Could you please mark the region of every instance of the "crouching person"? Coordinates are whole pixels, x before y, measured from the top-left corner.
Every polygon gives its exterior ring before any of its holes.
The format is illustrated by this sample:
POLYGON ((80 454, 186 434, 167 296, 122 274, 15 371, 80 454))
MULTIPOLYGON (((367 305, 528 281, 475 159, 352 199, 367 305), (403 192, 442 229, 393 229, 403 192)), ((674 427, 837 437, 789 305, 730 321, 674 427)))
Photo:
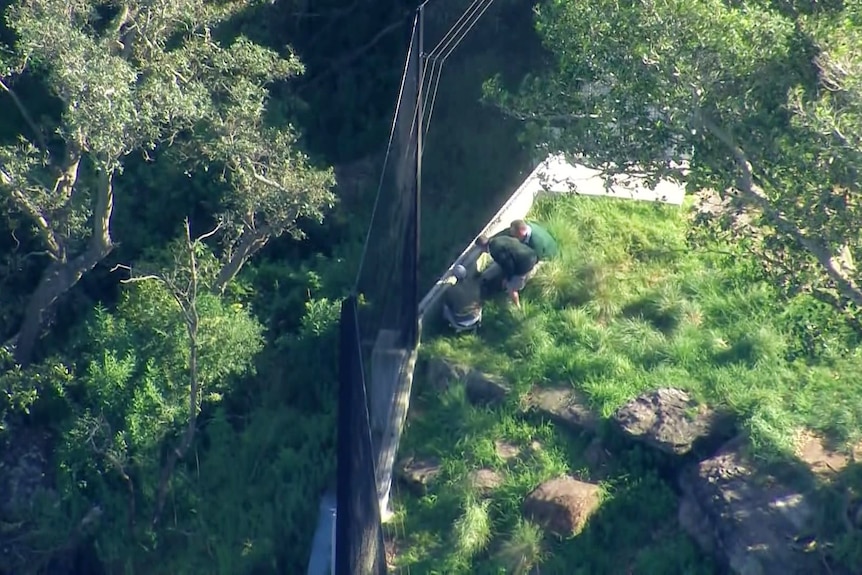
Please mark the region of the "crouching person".
POLYGON ((519 292, 525 287, 527 277, 540 260, 536 251, 518 239, 509 235, 499 235, 491 238, 483 236, 477 239, 476 244, 482 249, 488 252, 493 260, 501 269, 503 273, 502 287, 508 292, 510 298, 517 308, 521 308, 519 292))
POLYGON ((453 267, 452 275, 457 282, 444 292, 443 313, 444 317, 457 332, 478 328, 482 318, 482 296, 481 283, 478 272, 470 274, 463 265, 459 264, 453 267))

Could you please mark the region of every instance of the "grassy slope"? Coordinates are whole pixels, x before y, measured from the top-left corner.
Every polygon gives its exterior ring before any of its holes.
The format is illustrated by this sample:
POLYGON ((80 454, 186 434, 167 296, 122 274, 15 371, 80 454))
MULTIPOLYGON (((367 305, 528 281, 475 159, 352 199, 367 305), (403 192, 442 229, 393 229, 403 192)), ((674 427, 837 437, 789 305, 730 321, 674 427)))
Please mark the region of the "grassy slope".
POLYGON ((544 541, 537 529, 519 520, 522 498, 542 480, 567 472, 595 478, 585 459, 586 439, 569 436, 548 424, 519 416, 518 396, 534 385, 567 382, 582 392, 604 417, 641 392, 663 386, 682 387, 704 402, 733 409, 760 454, 780 455, 792 449, 794 435, 801 427, 818 430, 838 440, 858 439, 862 426, 862 354, 845 353, 853 345, 852 336, 830 312, 805 296, 782 302, 772 286, 758 278, 758 266, 724 245, 698 250, 687 248, 685 210, 673 207, 600 198, 569 197, 541 203, 534 214, 558 237, 563 253, 558 261, 547 263, 525 291, 523 314, 501 303, 490 303, 479 335, 426 337, 423 353, 450 358, 509 378, 517 392, 508 405, 493 411, 469 407, 459 385, 441 396, 428 391, 419 380, 412 410, 420 413, 406 433, 401 452, 438 455, 445 470, 432 492, 420 499, 400 496, 401 516, 391 527, 403 542, 399 564, 414 573, 509 573, 516 564, 542 562, 542 572, 566 574, 641 573, 710 573, 714 571, 676 526, 676 503, 670 486, 657 475, 646 451, 634 448, 615 457, 602 479, 607 499, 584 533, 568 541, 544 541), (486 503, 480 501, 465 482, 467 472, 483 467, 501 470, 505 482, 486 503), (509 467, 495 454, 494 441, 501 438, 526 448, 537 440, 543 447, 509 467))

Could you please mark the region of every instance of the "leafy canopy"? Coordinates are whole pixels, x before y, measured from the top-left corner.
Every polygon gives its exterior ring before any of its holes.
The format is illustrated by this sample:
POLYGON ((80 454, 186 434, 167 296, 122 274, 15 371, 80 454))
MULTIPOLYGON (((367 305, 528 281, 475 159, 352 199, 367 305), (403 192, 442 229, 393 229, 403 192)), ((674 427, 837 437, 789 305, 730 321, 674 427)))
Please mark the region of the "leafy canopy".
POLYGON ((562 151, 613 170, 644 170, 649 176, 685 179, 691 192, 712 191, 710 198, 719 206, 702 217, 711 233, 732 234, 765 262, 789 287, 817 292, 834 299, 862 303, 862 295, 853 263, 862 253, 858 226, 853 223, 860 218, 858 172, 862 158, 862 37, 859 26, 862 9, 857 5, 839 9, 829 5, 807 13, 793 3, 669 0, 613 1, 588 0, 584 3, 547 0, 536 9, 536 26, 551 57, 547 68, 527 79, 517 93, 506 92, 498 78, 487 83, 486 95, 504 110, 526 121, 528 138, 556 152, 562 151))
POLYGON ((18 144, 0 147, 3 192, 41 230, 53 259, 64 260, 67 251, 88 237, 98 174, 111 179, 122 171, 125 157, 164 148, 187 170, 208 170, 230 190, 221 208, 228 243, 226 254, 242 230, 265 230, 266 236, 299 231, 295 222, 304 216, 318 220, 333 202, 331 171, 315 169, 297 145, 298 133, 291 125, 272 126, 265 121, 269 85, 302 74, 303 66, 289 49, 284 56, 241 37, 225 43, 215 40, 216 26, 251 4, 245 1, 211 2, 200 0, 115 2, 100 0, 40 0, 15 3, 6 10, 6 20, 17 39, 4 56, 0 77, 9 88, 20 74, 34 74, 60 103, 60 118, 39 117, 23 108, 19 111, 33 122, 18 144))

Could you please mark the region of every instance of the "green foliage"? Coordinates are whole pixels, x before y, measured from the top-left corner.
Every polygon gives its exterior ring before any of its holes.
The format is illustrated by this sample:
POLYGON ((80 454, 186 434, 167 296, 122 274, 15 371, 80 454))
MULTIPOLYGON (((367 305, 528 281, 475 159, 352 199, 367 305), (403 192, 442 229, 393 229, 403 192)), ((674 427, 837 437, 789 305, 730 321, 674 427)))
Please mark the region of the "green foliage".
MULTIPOLYGON (((160 284, 148 282, 134 285, 127 291, 114 315, 98 308, 86 328, 75 383, 67 385, 76 405, 76 415, 65 424, 57 450, 58 487, 65 516, 80 519, 95 504, 105 511, 97 535, 100 558, 112 569, 136 563, 137 550, 158 548, 160 533, 147 527, 153 512, 162 463, 161 450, 172 441, 189 418, 189 334, 173 296, 160 284)), ((231 379, 249 372, 262 343, 260 325, 240 306, 227 304, 214 295, 204 294, 198 300, 199 329, 197 374, 203 408, 218 401, 231 379)), ((189 478, 182 475, 174 489, 187 494, 189 478)), ((179 511, 188 512, 187 502, 179 504, 179 511)))
POLYGON ((64 270, 62 282, 45 280, 25 323, 21 355, 29 355, 41 313, 112 251, 111 229, 116 194, 139 194, 134 186, 114 186, 131 153, 148 159, 153 152, 175 172, 206 172, 218 193, 209 216, 218 223, 222 269, 216 287, 222 291, 247 261, 273 237, 286 233, 301 237, 300 220, 320 220, 334 202, 332 170, 316 168, 298 145, 299 133, 289 122, 273 127, 266 117, 270 86, 302 74, 303 66, 289 49, 280 54, 242 37, 214 39, 214 27, 250 5, 244 1, 215 3, 192 0, 180 2, 132 2, 119 6, 112 2, 39 0, 13 3, 3 13, 14 36, 10 57, 14 69, 2 77, 7 94, 12 95, 15 78, 34 78, 61 108, 56 115, 36 114, 16 95, 16 110, 30 127, 17 144, 0 146, 0 191, 15 213, 26 219, 56 268, 64 270))
POLYGON ((305 570, 318 506, 318 496, 328 485, 335 473, 338 302, 315 300, 308 304, 300 329, 280 345, 276 365, 267 367, 271 383, 246 413, 233 417, 224 409, 217 410, 205 429, 207 449, 201 452, 198 466, 190 469, 189 510, 178 518, 179 526, 164 533, 161 565, 148 567, 147 574, 191 574, 200 572, 243 575, 265 571, 296 573, 305 570))
POLYGON ((862 293, 854 263, 862 254, 858 228, 862 140, 859 130, 862 107, 862 51, 858 2, 805 9, 772 2, 727 3, 720 0, 623 3, 597 0, 585 4, 548 0, 536 7, 536 27, 553 59, 549 68, 537 72, 515 92, 506 90, 497 79, 486 83, 486 97, 527 122, 526 139, 547 148, 578 156, 610 170, 642 170, 653 180, 666 175, 685 181, 692 193, 710 189, 727 200, 724 209, 697 216, 713 236, 733 240, 753 252, 776 282, 789 292, 812 291, 843 309, 862 305, 862 293))
POLYGON ((49 423, 55 419, 62 419, 66 414, 67 406, 66 388, 73 382, 73 376, 67 367, 55 359, 49 360, 40 365, 27 369, 23 369, 15 364, 11 356, 6 350, 0 349, 0 442, 16 424, 27 422, 39 424, 49 423))

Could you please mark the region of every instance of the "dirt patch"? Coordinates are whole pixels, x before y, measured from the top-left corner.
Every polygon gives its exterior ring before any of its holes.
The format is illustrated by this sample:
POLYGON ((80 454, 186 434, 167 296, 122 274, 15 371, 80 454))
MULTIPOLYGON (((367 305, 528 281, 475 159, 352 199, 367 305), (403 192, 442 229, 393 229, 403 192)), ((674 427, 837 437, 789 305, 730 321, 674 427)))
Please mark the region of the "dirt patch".
POLYGON ((823 479, 828 479, 839 473, 855 460, 859 462, 862 455, 862 442, 851 449, 843 452, 829 445, 828 441, 820 435, 809 431, 802 431, 796 439, 796 456, 817 476, 823 479))

